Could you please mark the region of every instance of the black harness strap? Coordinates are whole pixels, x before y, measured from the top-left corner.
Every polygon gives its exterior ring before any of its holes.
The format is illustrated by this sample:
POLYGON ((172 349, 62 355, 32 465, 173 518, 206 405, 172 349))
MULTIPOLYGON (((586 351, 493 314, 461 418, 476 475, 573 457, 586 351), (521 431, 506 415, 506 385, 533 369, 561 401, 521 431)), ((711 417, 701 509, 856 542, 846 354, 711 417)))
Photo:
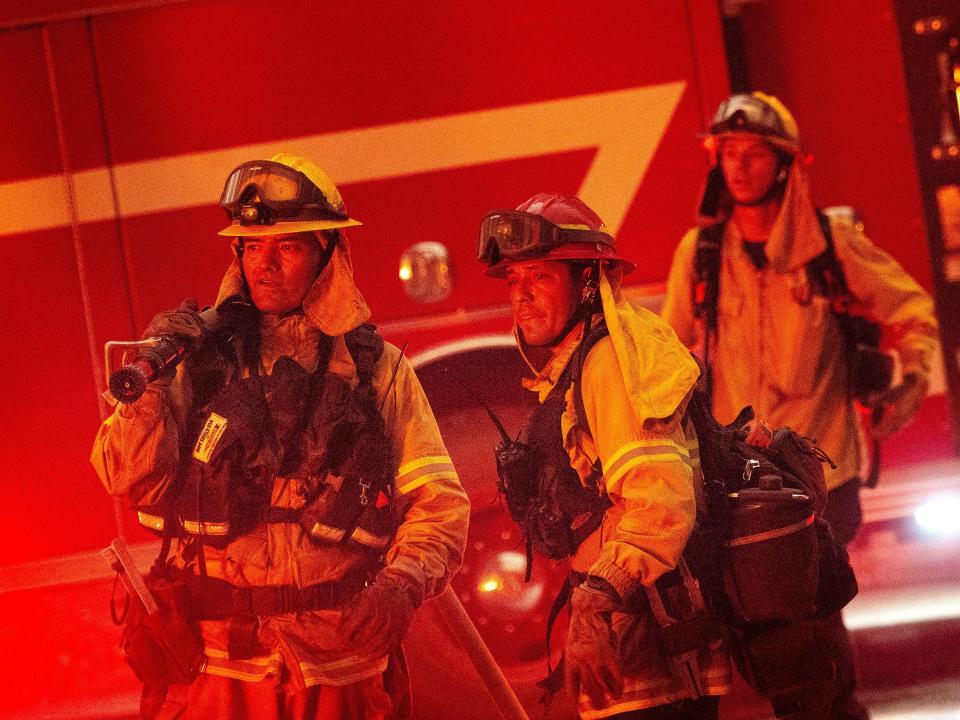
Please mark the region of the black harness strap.
POLYGON ((700 229, 697 238, 694 265, 695 278, 693 304, 695 317, 704 319, 705 330, 704 343, 704 358, 706 370, 704 379, 707 396, 712 398, 713 384, 711 357, 717 340, 718 328, 718 310, 722 238, 726 225, 724 221, 700 229))
POLYGON ((335 609, 341 607, 364 587, 368 573, 355 571, 338 580, 323 582, 301 588, 293 585, 239 587, 219 579, 194 575, 186 576, 195 619, 202 620, 223 620, 235 618, 246 618, 323 609, 335 609))

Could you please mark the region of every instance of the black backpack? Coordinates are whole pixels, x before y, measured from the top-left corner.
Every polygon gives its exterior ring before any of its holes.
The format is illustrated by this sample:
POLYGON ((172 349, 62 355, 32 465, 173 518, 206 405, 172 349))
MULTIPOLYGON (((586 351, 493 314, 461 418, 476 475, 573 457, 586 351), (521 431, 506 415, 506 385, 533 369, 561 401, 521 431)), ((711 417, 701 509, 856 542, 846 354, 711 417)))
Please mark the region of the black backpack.
POLYGON ((832 686, 838 663, 825 621, 845 606, 857 594, 857 583, 846 552, 820 514, 827 500, 822 461, 830 461, 815 445, 787 427, 775 430, 769 447, 759 448, 745 443, 743 426, 752 416, 752 410, 746 407, 732 424, 724 426, 713 419, 707 394, 695 389, 686 412, 697 431, 707 512, 698 517, 698 525, 684 553, 699 580, 713 614, 723 623, 740 675, 760 694, 769 698, 778 717, 801 711, 805 704, 832 686))
POLYGON ((690 553, 692 563, 711 591, 724 622, 739 628, 755 627, 764 623, 829 617, 848 603, 858 591, 845 549, 834 538, 828 524, 821 517, 827 498, 822 462, 831 462, 818 447, 786 426, 774 431, 770 445, 762 448, 745 443, 744 424, 753 417, 752 408, 745 408, 733 423, 723 426, 711 415, 707 394, 695 389, 686 411, 698 434, 706 511, 699 518, 690 553))

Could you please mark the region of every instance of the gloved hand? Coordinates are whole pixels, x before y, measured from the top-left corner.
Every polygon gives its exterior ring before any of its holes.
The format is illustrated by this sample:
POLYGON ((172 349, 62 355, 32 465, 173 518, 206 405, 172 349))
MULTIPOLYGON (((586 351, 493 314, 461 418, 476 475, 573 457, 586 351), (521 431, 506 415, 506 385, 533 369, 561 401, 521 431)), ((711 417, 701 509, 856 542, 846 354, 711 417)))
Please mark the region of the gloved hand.
POLYGON ((872 432, 875 439, 882 440, 888 437, 897 431, 909 421, 917 411, 925 398, 929 387, 929 382, 926 377, 915 373, 911 373, 904 376, 902 383, 880 394, 875 403, 871 403, 875 408, 872 425, 872 432))
POLYGON ((144 333, 144 339, 166 335, 174 335, 190 349, 196 346, 206 331, 206 328, 200 316, 196 300, 192 298, 186 298, 177 309, 160 312, 148 324, 144 333))
POLYGON ((573 589, 571 597, 571 615, 565 650, 566 679, 572 696, 576 702, 581 692, 585 693, 594 707, 605 707, 604 694, 619 695, 622 689, 621 674, 618 667, 617 641, 612 625, 611 613, 620 608, 620 601, 612 593, 583 584, 573 589))
POLYGON ((400 645, 406 634, 415 610, 422 600, 422 592, 411 579, 401 572, 386 568, 379 572, 373 584, 362 590, 350 604, 344 608, 340 628, 342 634, 348 643, 366 655, 381 656, 400 645))

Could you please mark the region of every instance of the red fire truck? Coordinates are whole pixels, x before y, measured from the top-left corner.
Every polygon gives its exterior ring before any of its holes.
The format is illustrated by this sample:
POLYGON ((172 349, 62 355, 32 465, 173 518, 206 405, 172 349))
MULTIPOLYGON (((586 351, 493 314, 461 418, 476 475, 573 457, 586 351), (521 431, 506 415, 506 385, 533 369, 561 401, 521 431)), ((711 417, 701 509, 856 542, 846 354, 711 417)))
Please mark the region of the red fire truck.
MULTIPOLYGON (((542 669, 544 621, 564 568, 538 562, 532 582, 523 584, 521 539, 497 503, 491 448, 497 434, 475 398, 481 397, 515 432, 527 410, 503 287, 481 275, 474 253, 478 221, 489 209, 513 207, 536 191, 578 194, 607 221, 623 254, 639 262, 629 287, 635 301, 656 308, 674 247, 691 220, 708 161, 698 139, 723 96, 751 85, 779 95, 797 114, 805 146, 812 152, 815 201, 855 208, 872 238, 937 295, 945 349, 920 419, 885 447, 883 480, 874 501, 867 497, 868 520, 889 521, 908 515, 923 490, 955 491, 957 379, 960 186, 957 31, 960 15, 944 0, 782 3, 739 0, 447 1, 218 0, 8 0, 0 10, 4 111, 0 117, 0 238, 7 269, 0 287, 0 333, 7 341, 0 383, 5 502, 0 505, 0 639, 5 650, 0 712, 5 717, 126 717, 135 713, 136 688, 117 651, 107 608, 112 577, 96 552, 120 533, 146 562, 155 545, 102 490, 86 458, 104 413, 105 342, 139 337, 151 315, 191 296, 209 304, 230 257, 217 202, 224 178, 238 163, 283 151, 310 156, 330 172, 362 227, 349 230, 356 276, 383 335, 399 346, 407 342, 475 510, 468 556, 454 589, 525 702, 537 703, 529 685, 542 669)), ((421 717, 488 717, 492 712, 451 641, 421 613, 412 646, 421 717)))

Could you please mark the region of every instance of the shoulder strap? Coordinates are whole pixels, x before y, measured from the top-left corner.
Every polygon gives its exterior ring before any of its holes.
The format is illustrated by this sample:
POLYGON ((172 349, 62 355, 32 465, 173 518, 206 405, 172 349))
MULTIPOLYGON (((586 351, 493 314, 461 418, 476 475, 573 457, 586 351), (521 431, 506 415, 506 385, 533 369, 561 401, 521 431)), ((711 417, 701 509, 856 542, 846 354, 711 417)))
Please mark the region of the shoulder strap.
POLYGON ((694 263, 695 282, 693 288, 693 304, 695 317, 704 317, 708 331, 715 334, 717 327, 717 308, 719 293, 719 281, 722 240, 726 225, 724 221, 700 229, 697 236, 694 263))
POLYGON ((831 303, 831 310, 838 315, 847 315, 852 301, 852 297, 845 276, 843 268, 836 254, 829 217, 818 208, 816 214, 827 245, 823 252, 806 263, 805 268, 808 282, 812 293, 828 298, 831 303))
POLYGON ((569 383, 558 382, 558 387, 562 386, 564 393, 569 385, 573 385, 574 404, 578 419, 582 421, 581 426, 587 434, 592 436, 587 419, 582 393, 582 385, 581 381, 583 366, 587 356, 594 345, 609 333, 605 323, 600 323, 585 337, 581 341, 579 348, 574 352, 567 370, 569 383))
POLYGON ((374 325, 366 323, 346 333, 344 337, 347 347, 356 366, 361 386, 369 386, 373 376, 375 364, 383 354, 384 348, 384 342, 377 332, 374 325))
POLYGON ((710 361, 713 349, 717 339, 718 329, 718 307, 722 240, 726 225, 725 221, 714 224, 700 229, 697 238, 694 263, 695 282, 692 289, 694 314, 695 318, 703 318, 705 333, 704 339, 705 391, 708 398, 712 398, 712 366, 710 361))

